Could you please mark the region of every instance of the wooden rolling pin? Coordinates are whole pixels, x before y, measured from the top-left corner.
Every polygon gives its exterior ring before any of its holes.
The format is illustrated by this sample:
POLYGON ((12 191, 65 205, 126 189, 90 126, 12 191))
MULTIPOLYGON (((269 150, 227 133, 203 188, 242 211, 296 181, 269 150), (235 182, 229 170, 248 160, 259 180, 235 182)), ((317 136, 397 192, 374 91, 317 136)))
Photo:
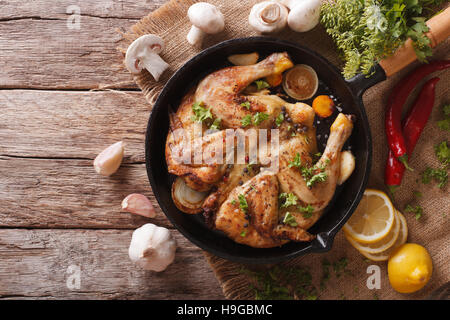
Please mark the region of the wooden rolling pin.
MULTIPOLYGON (((398 49, 393 55, 380 61, 380 65, 384 70, 387 77, 391 76, 417 59, 412 43, 411 39, 408 39, 403 46, 398 49)), ((433 48, 447 39, 450 35, 450 6, 442 12, 428 20, 426 23, 429 28, 429 32, 425 35, 431 40, 431 47, 433 48)))

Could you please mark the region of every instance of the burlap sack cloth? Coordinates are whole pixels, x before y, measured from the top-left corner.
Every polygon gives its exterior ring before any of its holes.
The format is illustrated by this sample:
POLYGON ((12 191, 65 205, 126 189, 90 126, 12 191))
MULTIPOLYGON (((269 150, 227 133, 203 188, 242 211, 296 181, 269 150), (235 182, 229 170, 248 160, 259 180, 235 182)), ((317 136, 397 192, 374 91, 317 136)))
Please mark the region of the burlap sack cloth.
MULTIPOLYGON (((405 213, 409 229, 408 242, 418 243, 426 247, 431 254, 434 266, 432 279, 423 290, 413 294, 405 295, 395 292, 389 284, 386 262, 369 262, 346 241, 341 230, 336 237, 332 250, 324 254, 312 254, 289 261, 283 264, 308 267, 317 287, 322 275, 322 262, 324 258, 332 262, 344 257, 348 258, 348 269, 351 273, 338 277, 333 274, 325 290, 319 292, 318 299, 375 299, 424 299, 434 290, 450 280, 449 267, 450 248, 449 223, 450 199, 447 186, 443 191, 434 184, 427 185, 421 184, 419 175, 427 166, 438 167, 439 165, 432 147, 449 137, 449 133, 438 129, 436 123, 443 116, 440 108, 444 102, 450 102, 448 93, 450 73, 448 70, 432 74, 441 78, 438 84, 434 111, 421 137, 410 162, 416 171, 405 175, 402 186, 396 194, 394 204, 401 212, 409 202, 424 207, 424 216, 417 222, 413 214, 405 213), (369 290, 366 285, 368 276, 367 267, 373 263, 381 267, 381 290, 369 290), (415 201, 413 191, 419 191, 424 195, 415 201)), ((165 40, 166 47, 161 57, 171 65, 157 84, 146 71, 137 76, 135 80, 145 95, 148 101, 152 103, 170 76, 189 59, 200 51, 190 46, 185 39, 191 25, 187 17, 187 10, 196 0, 172 0, 144 18, 132 27, 130 32, 123 34, 125 40, 122 49, 139 36, 150 33, 157 34, 165 40)), ((368 187, 385 190, 383 179, 384 166, 388 148, 386 142, 384 127, 384 110, 387 97, 391 89, 405 73, 418 64, 415 63, 398 74, 368 90, 363 99, 367 111, 373 138, 373 166, 368 187)), ((253 36, 258 36, 248 25, 248 16, 250 9, 258 0, 207 0, 220 8, 226 19, 225 31, 217 35, 206 37, 203 46, 205 48, 228 39, 253 36)), ((242 266, 206 253, 206 258, 214 271, 226 297, 230 299, 254 299, 254 292, 249 288, 250 279, 240 271, 242 266)), ((275 36, 309 47, 324 56, 332 63, 339 66, 341 62, 334 46, 322 27, 318 26, 312 31, 305 33, 297 33, 287 30, 275 36)), ((435 50, 434 58, 450 58, 449 51, 450 47, 448 39, 435 50)))

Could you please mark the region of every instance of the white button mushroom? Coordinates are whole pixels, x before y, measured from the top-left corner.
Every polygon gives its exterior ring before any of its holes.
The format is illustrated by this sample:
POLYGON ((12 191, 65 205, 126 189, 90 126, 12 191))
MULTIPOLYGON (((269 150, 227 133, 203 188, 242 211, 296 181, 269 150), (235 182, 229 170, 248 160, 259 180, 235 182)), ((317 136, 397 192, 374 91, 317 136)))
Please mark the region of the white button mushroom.
POLYGON ((134 231, 132 237, 129 249, 129 255, 130 259, 145 270, 151 270, 159 272, 165 270, 173 261, 175 257, 176 243, 168 229, 154 225, 149 223, 142 226, 134 231))
POLYGON ((251 10, 249 17, 249 24, 257 31, 261 33, 274 33, 284 29, 287 23, 288 13, 288 9, 283 5, 277 2, 273 1, 264 1, 254 5, 251 10))
POLYGON ((160 52, 164 50, 164 40, 158 36, 151 34, 138 37, 128 48, 125 59, 125 64, 127 68, 131 73, 136 74, 140 73, 144 68, 153 76, 156 81, 158 81, 161 75, 169 66, 159 55, 160 52))
POLYGON ((277 0, 283 4, 290 9, 288 17, 288 24, 290 28, 294 31, 299 32, 304 32, 308 31, 312 29, 319 23, 320 13, 320 8, 323 0, 277 0))
POLYGON ((220 32, 224 30, 225 25, 224 16, 217 7, 211 4, 203 2, 199 2, 192 5, 188 10, 188 16, 192 26, 187 36, 187 39, 190 44, 194 46, 201 46, 205 34, 215 34, 220 32))

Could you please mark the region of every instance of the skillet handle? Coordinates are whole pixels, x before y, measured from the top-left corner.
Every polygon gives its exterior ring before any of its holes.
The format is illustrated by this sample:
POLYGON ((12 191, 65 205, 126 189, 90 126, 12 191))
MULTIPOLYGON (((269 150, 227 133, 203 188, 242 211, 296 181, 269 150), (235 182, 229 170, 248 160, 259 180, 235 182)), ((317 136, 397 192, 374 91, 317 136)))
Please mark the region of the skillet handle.
MULTIPOLYGON (((379 64, 383 69, 387 77, 391 76, 405 67, 417 59, 416 55, 412 46, 412 42, 409 38, 403 46, 398 49, 393 55, 380 61, 379 64)), ((444 10, 444 11, 428 20, 426 23, 429 28, 429 32, 425 35, 431 40, 431 47, 433 48, 447 39, 450 35, 450 6, 444 10)))

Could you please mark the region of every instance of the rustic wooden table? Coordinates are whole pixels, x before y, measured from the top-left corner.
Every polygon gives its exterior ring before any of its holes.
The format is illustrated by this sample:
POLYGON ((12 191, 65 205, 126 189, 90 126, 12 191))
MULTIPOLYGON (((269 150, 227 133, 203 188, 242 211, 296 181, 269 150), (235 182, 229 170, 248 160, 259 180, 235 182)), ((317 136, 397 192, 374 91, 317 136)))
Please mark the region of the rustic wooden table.
POLYGON ((117 28, 127 29, 142 17, 159 7, 166 0, 63 0, 53 1, 39 0, 29 1, 7 0, 0 3, 0 166, 0 298, 85 299, 223 299, 223 294, 201 251, 173 229, 159 208, 157 218, 149 220, 119 211, 121 200, 129 193, 137 192, 147 194, 156 205, 146 175, 144 156, 144 136, 150 107, 126 70, 120 67, 120 53, 115 49, 121 38, 117 28), (173 265, 162 273, 146 272, 133 265, 128 258, 128 247, 132 231, 148 221, 171 229, 178 243, 177 257, 173 265), (103 148, 119 140, 126 141, 126 158, 118 173, 109 178, 96 175, 91 162, 103 148))

